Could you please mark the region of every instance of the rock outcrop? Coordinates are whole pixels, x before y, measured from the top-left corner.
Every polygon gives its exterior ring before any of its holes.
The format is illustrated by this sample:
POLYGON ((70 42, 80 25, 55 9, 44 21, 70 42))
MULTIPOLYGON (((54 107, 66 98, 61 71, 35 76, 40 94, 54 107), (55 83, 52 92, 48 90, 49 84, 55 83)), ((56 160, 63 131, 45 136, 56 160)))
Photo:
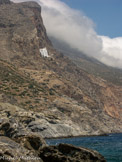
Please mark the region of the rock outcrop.
MULTIPOLYGON (((104 120, 102 124, 100 120, 104 114, 102 114, 97 117, 92 118, 92 113, 89 109, 81 107, 76 104, 72 105, 76 110, 71 109, 71 110, 67 108, 67 115, 57 109, 55 109, 55 112, 51 112, 53 109, 40 112, 36 112, 33 110, 27 110, 17 106, 7 103, 0 103, 0 135, 5 136, 7 136, 11 138, 15 138, 20 137, 24 135, 28 135, 32 132, 33 132, 45 138, 46 138, 67 137, 85 135, 83 136, 90 135, 101 135, 113 129, 119 132, 119 129, 114 126, 112 122, 113 121, 109 121, 109 116, 104 116, 104 120), (80 115, 85 116, 85 118, 83 122, 77 120, 80 118, 80 115), (107 121, 108 121, 107 125, 111 126, 109 128, 105 125, 107 121), (68 116, 71 112, 72 110, 72 117, 68 116), (100 118, 99 120, 96 118, 100 118), (102 129, 98 128, 102 127, 102 129), (72 121, 75 120, 77 121, 72 121)), ((113 120, 114 123, 117 120, 113 120)), ((59 109, 63 110, 62 108, 59 109)))
POLYGON ((60 144, 57 146, 51 146, 45 147, 40 150, 40 156, 44 161, 45 162, 50 162, 48 161, 53 162, 106 162, 106 161, 103 156, 101 156, 98 152, 84 148, 76 147, 72 145, 68 144, 60 144))
POLYGON ((14 141, 9 138, 4 136, 0 136, 0 161, 3 162, 1 161, 6 162, 13 162, 17 161, 18 162, 23 162, 21 161, 25 162, 27 161, 31 162, 35 161, 40 162, 44 162, 41 160, 42 159, 38 157, 37 154, 32 151, 29 150, 22 146, 18 143, 14 141))
MULTIPOLYGON (((13 106, 9 104, 5 104, 7 105, 0 103, 0 110, 1 114, 0 119, 0 161, 11 162, 17 161, 19 162, 24 161, 22 162, 27 161, 31 162, 33 161, 46 162, 73 162, 77 161, 82 162, 80 161, 87 162, 105 162, 105 161, 104 157, 97 152, 95 151, 80 147, 79 148, 71 145, 65 144, 61 144, 57 146, 47 146, 46 141, 42 138, 41 134, 45 135, 41 132, 45 129, 43 125, 44 121, 43 122, 44 118, 43 114, 39 114, 39 113, 35 114, 31 111, 25 111, 17 106, 13 106), (31 126, 33 121, 35 121, 35 129, 33 128, 32 130, 31 126), (38 120, 41 119, 42 117, 42 120, 38 120), (40 123, 40 128, 39 126, 40 123)), ((52 134, 48 135, 46 136, 48 137, 51 135, 54 136, 53 131, 52 134)), ((51 130, 47 130, 47 134, 52 130, 50 129, 51 130)), ((52 126, 50 124, 48 129, 52 126)), ((57 127, 58 130, 61 127, 57 127)), ((64 129, 65 125, 64 128, 62 125, 63 129, 64 129)), ((45 122, 46 124, 46 119, 45 122)))
POLYGON ((75 162, 75 161, 79 162, 83 161, 84 162, 106 162, 106 161, 103 156, 98 153, 99 152, 94 151, 84 148, 78 147, 80 148, 67 144, 61 144, 57 146, 44 146, 38 145, 42 143, 42 138, 41 141, 35 136, 30 136, 32 135, 29 136, 23 136, 23 138, 15 139, 14 140, 4 136, 0 136, 0 161, 9 162, 16 162, 14 161, 21 162, 27 162, 25 161, 34 162, 32 161, 41 162, 75 162))

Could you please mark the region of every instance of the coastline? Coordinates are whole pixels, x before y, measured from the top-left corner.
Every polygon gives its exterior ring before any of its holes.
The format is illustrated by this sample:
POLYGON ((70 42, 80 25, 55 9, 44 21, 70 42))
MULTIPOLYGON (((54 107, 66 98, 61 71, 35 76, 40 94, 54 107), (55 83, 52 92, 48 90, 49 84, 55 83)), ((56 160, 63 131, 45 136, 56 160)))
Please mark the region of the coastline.
MULTIPOLYGON (((62 139, 71 138, 84 137, 89 137, 102 136, 109 136, 109 134, 107 132, 106 134, 94 135, 85 135, 71 136, 66 136, 54 137, 48 138, 44 138, 45 140, 56 139, 62 139)), ((118 134, 116 133, 110 133, 113 134, 118 134)))
POLYGON ((98 137, 92 136, 88 136, 85 138, 80 137, 74 138, 64 139, 66 138, 60 139, 50 139, 46 141, 48 145, 52 146, 53 145, 57 146, 58 145, 61 143, 75 145, 73 146, 79 147, 86 148, 90 149, 95 150, 104 156, 107 162, 122 162, 122 133, 109 133, 111 134, 107 134, 107 136, 96 136, 98 137))
POLYGON ((73 138, 82 137, 80 138, 85 137, 91 137, 104 136, 109 136, 113 134, 122 134, 122 132, 116 132, 118 133, 114 132, 116 133, 107 133, 96 135, 85 135, 71 136, 66 136, 54 137, 48 138, 44 138, 45 140, 49 140, 53 139, 51 140, 56 139, 64 139, 73 138))

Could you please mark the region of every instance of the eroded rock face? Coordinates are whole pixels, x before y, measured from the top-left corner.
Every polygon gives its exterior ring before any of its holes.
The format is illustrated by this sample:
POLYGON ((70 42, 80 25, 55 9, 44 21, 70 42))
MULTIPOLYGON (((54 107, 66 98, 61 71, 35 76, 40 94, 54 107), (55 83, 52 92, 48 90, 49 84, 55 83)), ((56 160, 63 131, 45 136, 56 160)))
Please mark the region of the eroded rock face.
POLYGON ((25 161, 33 162, 34 160, 32 159, 35 159, 35 161, 39 162, 42 161, 40 162, 44 162, 32 151, 30 151, 24 147, 14 141, 9 138, 4 136, 0 136, 0 161, 11 162, 15 161, 22 162, 20 161, 27 162, 25 161))
POLYGON ((40 148, 46 146, 46 143, 44 139, 40 136, 36 134, 32 133, 28 134, 30 135, 21 136, 13 139, 15 140, 15 141, 21 144, 21 145, 29 150, 32 150, 39 151, 40 148))
MULTIPOLYGON (((67 137, 84 135, 101 135, 105 133, 105 130, 108 131, 108 127, 104 125, 105 120, 101 125, 101 121, 98 122, 97 119, 93 118, 92 120, 91 116, 92 117, 91 111, 90 111, 83 107, 79 107, 76 105, 72 105, 75 109, 75 111, 69 107, 69 109, 67 109, 67 111, 69 115, 68 116, 62 112, 61 112, 55 108, 53 111, 55 110, 56 111, 51 113, 52 109, 47 111, 41 112, 36 112, 31 110, 27 110, 17 106, 7 103, 0 103, 0 135, 2 136, 6 136, 12 138, 17 138, 19 137, 32 135, 32 132, 41 136, 45 138, 63 137, 67 137), (82 116, 83 112, 84 113, 88 115, 84 117, 87 119, 81 122, 77 120, 76 119, 80 119, 80 112, 82 116), (99 127, 100 125, 103 129, 98 129, 99 127), (98 123, 95 126, 94 123, 98 123), (74 118, 76 121, 73 121, 74 118), (72 120, 70 119, 72 116, 72 120)), ((113 123, 108 121, 108 116, 106 116, 106 120, 110 126, 109 131, 110 131, 110 133, 114 126, 113 127, 113 123)), ((113 128, 116 129, 116 130, 119 128, 113 128)))
MULTIPOLYGON (((56 122, 52 121, 49 120, 49 118, 44 117, 44 115, 39 113, 35 113, 31 111, 26 111, 16 106, 12 106, 12 105, 5 103, 7 104, 0 104, 0 156, 1 160, 8 161, 26 161, 55 162, 73 162, 77 161, 82 162, 80 161, 87 162, 85 161, 92 162, 100 162, 105 161, 103 157, 98 153, 97 152, 82 148, 78 148, 71 145, 63 144, 58 145, 60 146, 47 146, 45 140, 40 136, 47 137, 54 137, 56 132, 56 136, 61 136, 66 126, 65 123, 61 125, 56 122), (53 124, 55 125, 56 129, 54 129, 53 124), (34 125, 33 121, 35 121, 35 125, 34 125), (33 125, 34 126, 35 126, 35 131, 34 129, 33 125), (47 123, 50 122, 50 126, 49 123, 47 123), (31 125, 32 127, 29 126, 31 125)), ((69 130, 68 126, 67 125, 67 130, 65 130, 64 135, 65 137, 68 133, 72 133, 67 131, 69 130)), ((72 130, 73 132, 73 127, 72 130)))
MULTIPOLYGON (((17 114, 16 112, 18 108, 19 107, 13 107, 13 109, 15 116, 17 115, 19 116, 14 119, 14 123, 12 123, 11 118, 11 111, 10 113, 7 108, 5 111, 9 114, 9 118, 8 118, 3 115, 5 112, 2 114, 0 122, 0 159, 8 162, 9 161, 13 162, 14 161, 27 161, 32 162, 30 161, 51 162, 75 162, 75 161, 79 162, 83 161, 84 162, 105 162, 104 158, 100 154, 95 151, 83 148, 78 148, 71 145, 65 144, 61 144, 57 146, 47 146, 45 141, 41 136, 43 129, 42 130, 43 126, 44 119, 37 122, 37 123, 40 122, 40 127, 42 131, 41 133, 41 130, 36 129, 36 130, 33 134, 33 130, 28 128, 30 127, 21 121, 22 114, 24 115, 24 111, 22 112, 21 113, 21 109, 19 109, 20 114, 17 114)), ((54 136, 53 128, 52 134, 49 134, 51 125, 49 125, 46 132, 45 132, 44 136, 51 137, 49 136, 54 136), (46 134, 47 131, 47 136, 46 134)), ((61 125, 63 126, 57 127, 57 131, 62 127, 63 131, 65 126, 61 125)), ((39 113, 34 115, 39 117, 39 113)), ((30 114, 33 112, 25 112, 30 114)), ((26 121, 26 118, 24 117, 24 121, 26 121)), ((35 116, 35 120, 37 120, 36 118, 35 116)), ((66 134, 68 133, 67 131, 66 134)))
POLYGON ((15 133, 16 132, 14 128, 12 127, 11 126, 9 122, 4 122, 2 123, 1 121, 0 126, 0 137, 1 135, 4 136, 12 137, 15 133))
POLYGON ((53 162, 106 162, 106 161, 103 156, 101 156, 98 152, 87 149, 86 148, 76 147, 72 145, 66 144, 60 144, 57 146, 51 146, 45 147, 40 150, 40 156, 43 160, 45 162, 50 162, 48 161, 53 162))
POLYGON ((0 136, 0 161, 11 162, 15 161, 22 162, 20 161, 25 162, 27 161, 32 162, 34 161, 39 162, 106 162, 103 156, 98 153, 98 152, 84 148, 78 147, 72 146, 74 145, 64 144, 60 144, 57 146, 40 146, 41 142, 42 144, 42 138, 40 144, 40 139, 35 136, 30 136, 32 135, 28 136, 23 136, 22 138, 14 139, 14 140, 4 136, 0 136))

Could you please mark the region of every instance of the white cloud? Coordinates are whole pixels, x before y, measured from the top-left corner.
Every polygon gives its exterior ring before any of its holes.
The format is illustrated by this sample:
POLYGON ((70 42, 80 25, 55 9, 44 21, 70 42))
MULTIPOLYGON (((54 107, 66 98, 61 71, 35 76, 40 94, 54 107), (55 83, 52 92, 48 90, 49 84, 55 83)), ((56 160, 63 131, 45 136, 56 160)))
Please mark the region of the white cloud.
POLYGON ((42 7, 43 11, 42 14, 44 19, 44 23, 45 25, 49 36, 51 36, 55 37, 55 38, 65 42, 70 45, 70 46, 79 50, 91 56, 96 55, 102 48, 102 40, 99 38, 94 30, 94 23, 87 17, 80 12, 76 10, 74 10, 70 8, 65 4, 62 2, 58 0, 40 0, 42 7))
POLYGON ((122 37, 113 38, 113 39, 110 38, 106 36, 100 36, 103 42, 103 47, 102 52, 103 54, 101 58, 101 61, 108 65, 116 67, 122 68, 122 37))
MULTIPOLYGON (((112 39, 108 37, 102 36, 97 35, 94 28, 95 26, 94 22, 83 14, 83 13, 77 10, 72 9, 69 7, 64 3, 59 0, 34 0, 37 2, 42 6, 42 14, 44 22, 45 25, 49 36, 53 36, 53 37, 66 43, 72 47, 73 48, 75 48, 80 51, 85 53, 86 55, 91 56, 98 59, 99 60, 104 63, 111 66, 122 68, 122 38, 116 38, 112 39)), ((23 0, 12 0, 15 2, 21 2, 25 0, 23 0)))

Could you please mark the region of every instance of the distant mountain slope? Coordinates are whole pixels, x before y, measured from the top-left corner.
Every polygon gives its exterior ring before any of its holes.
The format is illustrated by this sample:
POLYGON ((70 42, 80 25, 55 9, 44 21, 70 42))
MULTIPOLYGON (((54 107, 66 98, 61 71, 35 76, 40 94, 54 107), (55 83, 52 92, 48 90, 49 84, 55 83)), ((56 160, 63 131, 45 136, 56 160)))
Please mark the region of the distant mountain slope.
MULTIPOLYGON (((70 59, 54 49, 46 33, 41 16, 40 17, 41 10, 40 6, 34 2, 26 2, 18 4, 13 3, 0 5, 0 30, 0 34, 2 37, 0 39, 0 68, 1 72, 0 77, 0 95, 1 107, 8 105, 8 103, 18 106, 21 112, 21 109, 26 112, 31 111, 31 120, 27 119, 26 127, 40 134, 44 137, 58 137, 84 135, 96 135, 114 132, 122 132, 122 109, 121 111, 122 103, 122 87, 113 84, 107 81, 95 76, 76 66, 70 59), (46 48, 49 55, 49 57, 41 56, 40 49, 46 48), (9 11, 9 14, 6 12, 9 11)), ((9 119, 11 118, 12 114, 11 109, 8 109, 9 119)), ((15 120, 20 120, 18 117, 14 116, 15 120)))
POLYGON ((82 53, 77 51, 77 49, 73 49, 66 44, 55 39, 56 38, 50 37, 51 41, 52 40, 54 47, 65 55, 69 57, 75 64, 87 72, 92 74, 98 77, 100 77, 114 84, 122 86, 122 69, 119 69, 108 66, 104 64, 93 58, 89 57, 86 55, 82 53))

